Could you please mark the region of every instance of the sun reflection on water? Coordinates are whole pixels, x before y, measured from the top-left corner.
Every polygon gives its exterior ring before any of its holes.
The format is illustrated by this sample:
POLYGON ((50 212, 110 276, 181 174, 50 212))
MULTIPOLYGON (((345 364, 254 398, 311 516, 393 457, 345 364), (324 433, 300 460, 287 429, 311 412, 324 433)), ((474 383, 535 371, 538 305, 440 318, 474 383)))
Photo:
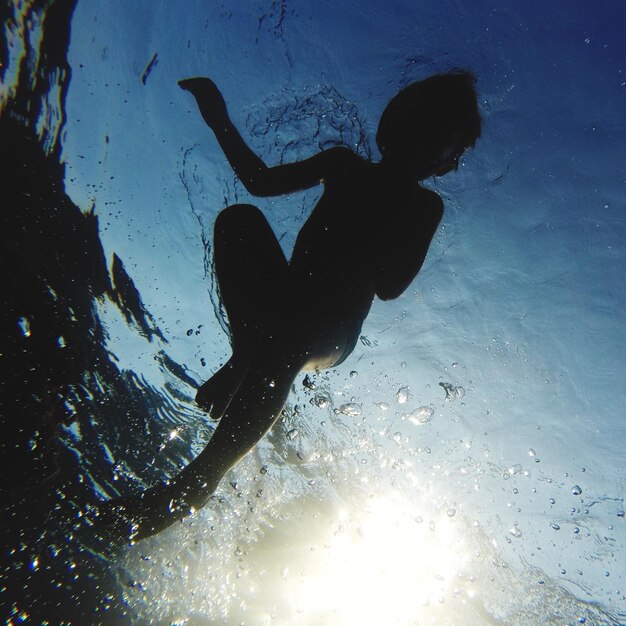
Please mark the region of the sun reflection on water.
MULTIPOLYGON (((230 624, 321 626, 444 624, 451 610, 458 619, 459 601, 472 603, 471 577, 464 572, 470 553, 463 536, 466 525, 449 511, 437 510, 432 502, 417 503, 398 493, 388 495, 372 496, 363 502, 340 506, 305 496, 290 502, 264 531, 218 555, 221 547, 193 555, 193 549, 182 554, 184 575, 170 578, 167 590, 162 588, 155 600, 157 604, 176 606, 176 599, 189 594, 189 584, 193 585, 192 606, 187 605, 185 624, 225 623, 230 624)), ((189 545, 194 528, 205 527, 204 520, 197 519, 197 523, 187 529, 191 534, 184 541, 189 545)), ((170 549, 164 542, 161 547, 168 553, 170 549)))
POLYGON ((313 551, 306 575, 294 583, 294 603, 303 623, 357 625, 365 626, 377 624, 412 624, 419 620, 425 607, 444 603, 453 591, 455 581, 461 573, 467 560, 467 553, 455 521, 444 512, 424 516, 424 510, 397 496, 374 498, 363 512, 341 511, 335 531, 323 539, 322 548, 313 551))

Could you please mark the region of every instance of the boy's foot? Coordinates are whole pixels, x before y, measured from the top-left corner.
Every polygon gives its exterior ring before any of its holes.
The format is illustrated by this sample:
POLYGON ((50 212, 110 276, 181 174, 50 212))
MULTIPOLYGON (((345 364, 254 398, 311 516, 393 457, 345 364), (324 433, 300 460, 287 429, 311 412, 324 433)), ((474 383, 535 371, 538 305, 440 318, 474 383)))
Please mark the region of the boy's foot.
POLYGON ((220 368, 211 378, 199 387, 195 399, 196 404, 203 410, 207 412, 212 420, 219 420, 225 412, 232 398, 241 384, 242 378, 238 369, 232 365, 230 360, 225 365, 220 368))

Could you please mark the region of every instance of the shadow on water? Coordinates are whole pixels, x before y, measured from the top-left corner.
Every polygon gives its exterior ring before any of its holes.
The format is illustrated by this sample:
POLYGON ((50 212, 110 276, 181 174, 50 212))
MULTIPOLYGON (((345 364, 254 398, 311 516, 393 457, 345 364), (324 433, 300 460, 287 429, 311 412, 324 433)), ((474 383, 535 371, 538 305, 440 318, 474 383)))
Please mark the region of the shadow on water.
MULTIPOLYGON (((109 272, 93 207, 84 214, 65 193, 60 137, 64 121, 64 99, 70 80, 67 50, 75 0, 2 3, 0 132, 1 246, 2 266, 1 361, 0 402, 3 511, 1 525, 0 612, 7 624, 27 620, 33 623, 119 623, 133 618, 124 602, 115 598, 115 573, 89 532, 88 505, 119 490, 135 488, 134 471, 153 482, 162 476, 163 468, 136 459, 154 459, 157 450, 145 444, 147 432, 156 430, 150 415, 163 404, 163 396, 133 373, 118 370, 115 356, 105 349, 106 332, 97 316, 97 305, 108 299, 146 340, 167 343, 147 310, 121 259, 114 254, 109 272), (123 446, 126 439, 137 453, 123 468, 115 464, 105 441, 123 446), (73 444, 80 440, 80 449, 95 452, 85 460, 73 444)), ((193 387, 193 381, 157 347, 155 357, 167 375, 193 387)), ((172 467, 182 451, 173 446, 163 453, 172 467)))

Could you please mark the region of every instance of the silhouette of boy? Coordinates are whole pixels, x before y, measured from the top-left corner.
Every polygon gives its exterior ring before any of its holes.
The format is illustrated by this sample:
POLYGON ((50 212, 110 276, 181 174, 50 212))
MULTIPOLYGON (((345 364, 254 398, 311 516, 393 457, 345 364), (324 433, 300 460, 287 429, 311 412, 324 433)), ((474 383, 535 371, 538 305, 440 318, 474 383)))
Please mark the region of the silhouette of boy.
POLYGON ((482 129, 472 74, 457 70, 411 84, 392 99, 381 116, 376 139, 382 158, 377 164, 363 159, 346 147, 332 148, 298 163, 269 167, 250 150, 229 118, 224 99, 215 84, 205 77, 179 81, 180 88, 190 92, 238 178, 253 196, 277 196, 323 184, 323 195, 300 231, 290 261, 286 259, 275 236, 260 210, 249 204, 229 206, 218 215, 214 230, 214 264, 220 293, 229 321, 233 356, 198 391, 195 401, 215 419, 222 419, 204 450, 174 478, 137 496, 113 501, 100 512, 100 524, 116 527, 122 536, 138 539, 156 533, 205 504, 224 475, 266 434, 282 411, 295 377, 302 371, 338 366, 353 350, 375 295, 384 301, 399 297, 418 274, 443 213, 443 202, 437 194, 420 186, 419 181, 456 170, 463 152, 474 145, 482 129))

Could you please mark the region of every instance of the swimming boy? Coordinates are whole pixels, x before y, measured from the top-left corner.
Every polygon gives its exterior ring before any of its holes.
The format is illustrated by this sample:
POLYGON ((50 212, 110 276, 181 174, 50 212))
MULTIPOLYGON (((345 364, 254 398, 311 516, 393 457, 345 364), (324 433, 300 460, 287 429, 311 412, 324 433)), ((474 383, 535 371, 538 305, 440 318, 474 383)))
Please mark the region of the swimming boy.
POLYGON ((289 262, 265 218, 254 205, 229 206, 218 215, 215 225, 214 262, 221 298, 229 319, 232 357, 199 390, 195 400, 214 419, 221 420, 205 449, 174 478, 135 497, 117 500, 99 514, 103 525, 116 527, 123 536, 139 539, 156 533, 205 504, 224 475, 266 434, 281 413, 295 377, 302 371, 326 368, 340 364, 353 350, 375 295, 384 301, 399 297, 418 274, 443 213, 443 202, 437 194, 422 187, 419 181, 455 170, 463 153, 477 141, 481 126, 472 74, 457 70, 411 84, 392 99, 381 117, 376 139, 382 157, 379 163, 366 161, 344 146, 330 149, 298 163, 269 167, 250 150, 231 121, 223 97, 213 82, 203 77, 179 81, 180 88, 190 92, 238 178, 253 196, 277 196, 323 184, 324 193, 299 233, 289 262))

